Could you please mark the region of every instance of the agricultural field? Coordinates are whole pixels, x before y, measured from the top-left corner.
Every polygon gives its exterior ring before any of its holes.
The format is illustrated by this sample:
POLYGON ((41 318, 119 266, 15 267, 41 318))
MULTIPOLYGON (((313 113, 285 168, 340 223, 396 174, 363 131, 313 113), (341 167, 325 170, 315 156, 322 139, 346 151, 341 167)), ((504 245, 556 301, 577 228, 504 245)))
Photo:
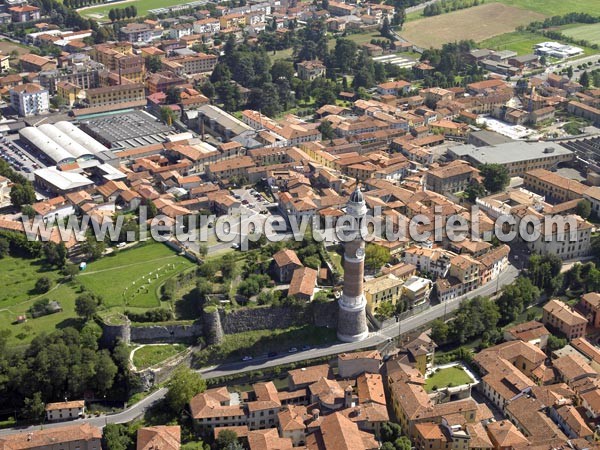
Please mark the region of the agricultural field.
POLYGON ((526 25, 533 21, 544 18, 543 14, 497 3, 490 3, 475 7, 413 21, 406 23, 400 34, 404 38, 418 46, 426 48, 433 47, 440 47, 445 43, 466 39, 471 39, 477 42, 515 30, 517 26, 526 25))
MULTIPOLYGON (((533 49, 534 45, 548 40, 548 38, 536 33, 514 31, 490 38, 479 42, 480 47, 499 51, 502 50, 509 50, 517 52, 520 55, 529 54, 533 53, 533 49)), ((583 46, 585 56, 599 52, 597 51, 583 46)))
POLYGON ((126 307, 133 310, 137 308, 151 308, 160 307, 160 288, 165 280, 194 265, 186 258, 178 256, 164 244, 152 242, 130 249, 118 252, 114 256, 110 255, 88 265, 86 269, 77 277, 78 281, 90 291, 101 293, 103 297, 103 303, 106 308, 119 307, 126 307))
POLYGON ((89 264, 86 270, 78 274, 73 281, 65 281, 63 276, 56 270, 44 266, 41 260, 9 257, 0 258, 0 330, 10 330, 10 335, 8 341, 10 346, 19 346, 28 344, 35 336, 43 332, 51 332, 56 329, 80 324, 75 312, 75 300, 82 291, 80 285, 89 291, 101 295, 103 299, 103 307, 119 311, 127 309, 140 311, 160 306, 160 288, 166 279, 192 266, 192 262, 177 255, 162 243, 150 243, 139 247, 122 251, 89 264), (59 312, 35 318, 28 316, 27 321, 23 323, 16 323, 17 317, 27 315, 32 305, 41 298, 58 302, 63 310, 59 312), (52 287, 47 293, 41 294, 35 292, 35 282, 44 275, 52 282, 52 287), (140 280, 137 284, 141 286, 141 279, 148 280, 150 271, 155 275, 140 292, 130 288, 133 281, 140 280))
POLYGON ((580 39, 589 41, 592 44, 596 44, 600 45, 600 23, 595 24, 589 24, 574 26, 567 27, 560 31, 565 35, 575 39, 580 39))

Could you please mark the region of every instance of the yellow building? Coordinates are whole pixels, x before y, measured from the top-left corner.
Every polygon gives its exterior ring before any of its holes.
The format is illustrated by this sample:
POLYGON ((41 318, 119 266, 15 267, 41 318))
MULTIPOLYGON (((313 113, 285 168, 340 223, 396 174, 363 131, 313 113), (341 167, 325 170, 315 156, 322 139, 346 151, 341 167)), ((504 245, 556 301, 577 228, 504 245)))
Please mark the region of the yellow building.
POLYGON ((79 86, 74 84, 67 81, 57 83, 57 90, 56 95, 65 101, 68 106, 72 107, 76 102, 84 97, 82 90, 79 86))
POLYGON ((230 14, 222 16, 219 20, 221 29, 232 28, 236 26, 241 27, 246 25, 246 17, 241 14, 233 13, 235 14, 230 14))
POLYGON ((390 273, 389 275, 378 277, 364 283, 364 291, 367 302, 367 310, 371 315, 375 315, 380 303, 390 301, 394 306, 402 296, 404 280, 400 279, 390 273))
POLYGON ((131 83, 122 85, 110 86, 92 89, 88 89, 86 92, 86 98, 90 107, 103 106, 129 102, 140 101, 145 100, 145 92, 144 85, 140 83, 131 83))

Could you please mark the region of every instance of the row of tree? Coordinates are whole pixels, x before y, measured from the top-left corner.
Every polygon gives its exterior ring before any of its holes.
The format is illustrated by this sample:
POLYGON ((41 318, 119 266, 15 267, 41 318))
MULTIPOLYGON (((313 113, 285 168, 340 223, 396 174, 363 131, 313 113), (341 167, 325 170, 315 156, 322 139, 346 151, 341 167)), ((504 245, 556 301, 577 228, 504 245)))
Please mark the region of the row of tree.
POLYGON ((133 18, 137 16, 137 9, 133 4, 124 8, 118 8, 110 9, 108 16, 112 23, 120 20, 125 19, 133 18))
POLYGON ((482 4, 485 0, 442 0, 442 1, 429 4, 425 7, 423 11, 423 15, 427 17, 429 16, 433 16, 458 10, 464 9, 482 4))

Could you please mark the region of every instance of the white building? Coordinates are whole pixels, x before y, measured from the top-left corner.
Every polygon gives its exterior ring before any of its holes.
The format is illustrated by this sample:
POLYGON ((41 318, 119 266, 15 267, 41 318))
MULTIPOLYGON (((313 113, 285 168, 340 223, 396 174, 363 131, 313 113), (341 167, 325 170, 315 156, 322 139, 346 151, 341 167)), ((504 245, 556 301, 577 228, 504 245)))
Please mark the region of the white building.
POLYGON ((546 222, 541 224, 539 237, 534 241, 528 243, 528 247, 531 251, 542 254, 553 254, 564 260, 575 259, 591 255, 591 240, 592 224, 578 216, 572 215, 564 217, 577 224, 576 234, 569 231, 568 224, 563 230, 560 225, 554 226, 546 222), (571 234, 573 234, 574 239, 571 239, 571 234))
POLYGON ((20 116, 29 116, 46 113, 49 111, 49 94, 48 90, 43 88, 39 85, 30 83, 30 84, 19 85, 10 89, 10 96, 11 106, 18 112, 20 116))
POLYGON ((0 176, 0 208, 8 206, 11 204, 10 193, 12 184, 8 178, 0 176))
POLYGON ((48 421, 57 421, 78 419, 84 415, 85 411, 85 403, 83 399, 78 401, 69 401, 46 404, 46 415, 48 421))

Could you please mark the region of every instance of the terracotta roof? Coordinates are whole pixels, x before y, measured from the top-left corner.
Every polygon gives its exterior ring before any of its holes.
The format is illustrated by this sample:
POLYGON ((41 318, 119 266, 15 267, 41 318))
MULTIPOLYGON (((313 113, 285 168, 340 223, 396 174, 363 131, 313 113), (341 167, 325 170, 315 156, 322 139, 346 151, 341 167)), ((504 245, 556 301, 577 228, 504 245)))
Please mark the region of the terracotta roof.
POLYGON ((137 435, 137 450, 180 450, 181 432, 180 426, 154 426, 156 427, 139 428, 137 435))
POLYGON ((553 361, 554 368, 558 370, 567 382, 573 381, 588 376, 597 377, 597 372, 590 366, 584 360, 579 354, 569 354, 558 358, 553 361))
POLYGON ((283 450, 292 449, 293 444, 291 438, 280 438, 277 428, 268 428, 270 429, 250 431, 247 436, 249 448, 251 450, 283 450))
POLYGON ((295 386, 314 383, 323 377, 329 377, 330 373, 330 368, 328 364, 324 364, 322 365, 312 366, 298 369, 290 370, 287 375, 295 386))
POLYGON ((537 321, 530 321, 524 323, 518 324, 512 327, 505 329, 504 332, 510 334, 517 339, 520 339, 524 341, 530 341, 536 339, 538 339, 543 336, 548 336, 550 333, 543 324, 537 321))
POLYGON ((562 322, 572 326, 574 325, 587 324, 587 319, 577 312, 561 301, 557 299, 553 299, 544 305, 543 310, 548 313, 552 315, 562 322))
POLYGON ((244 416, 244 409, 239 405, 221 405, 221 402, 229 402, 229 395, 226 388, 222 387, 223 388, 211 389, 194 397, 190 402, 190 410, 194 419, 207 418, 212 418, 232 416, 244 416))
POLYGON ((308 436, 306 445, 309 450, 366 450, 372 448, 377 448, 380 446, 375 442, 369 443, 367 436, 358 429, 357 425, 350 420, 339 413, 334 413, 325 417, 318 431, 308 436))
POLYGON ((496 448, 508 448, 520 445, 529 444, 528 440, 509 420, 503 420, 501 421, 493 422, 488 424, 487 427, 488 434, 491 440, 495 445, 496 448))
POLYGON ((357 378, 357 387, 359 403, 365 403, 372 402, 386 405, 386 401, 382 376, 379 374, 364 373, 357 378))
POLYGON ((59 444, 65 444, 74 443, 78 441, 94 442, 99 445, 103 434, 99 428, 90 426, 89 424, 81 424, 83 425, 64 426, 26 433, 22 432, 14 434, 0 436, 0 450, 21 450, 45 447, 52 448, 59 444))
POLYGON ((280 267, 286 266, 290 264, 294 264, 299 266, 303 266, 297 255, 295 251, 291 249, 283 249, 273 255, 273 258, 276 264, 280 267))
POLYGON ((48 411, 58 410, 65 409, 73 409, 84 408, 85 404, 84 399, 79 401, 70 401, 51 403, 46 404, 45 410, 48 411))
POLYGON ((279 427, 284 431, 304 430, 306 427, 304 422, 308 417, 307 408, 303 406, 295 405, 290 405, 278 412, 279 427))
POLYGON ((288 292, 288 296, 301 295, 312 296, 316 285, 317 276, 318 274, 316 270, 308 267, 301 267, 294 270, 293 274, 288 292))

